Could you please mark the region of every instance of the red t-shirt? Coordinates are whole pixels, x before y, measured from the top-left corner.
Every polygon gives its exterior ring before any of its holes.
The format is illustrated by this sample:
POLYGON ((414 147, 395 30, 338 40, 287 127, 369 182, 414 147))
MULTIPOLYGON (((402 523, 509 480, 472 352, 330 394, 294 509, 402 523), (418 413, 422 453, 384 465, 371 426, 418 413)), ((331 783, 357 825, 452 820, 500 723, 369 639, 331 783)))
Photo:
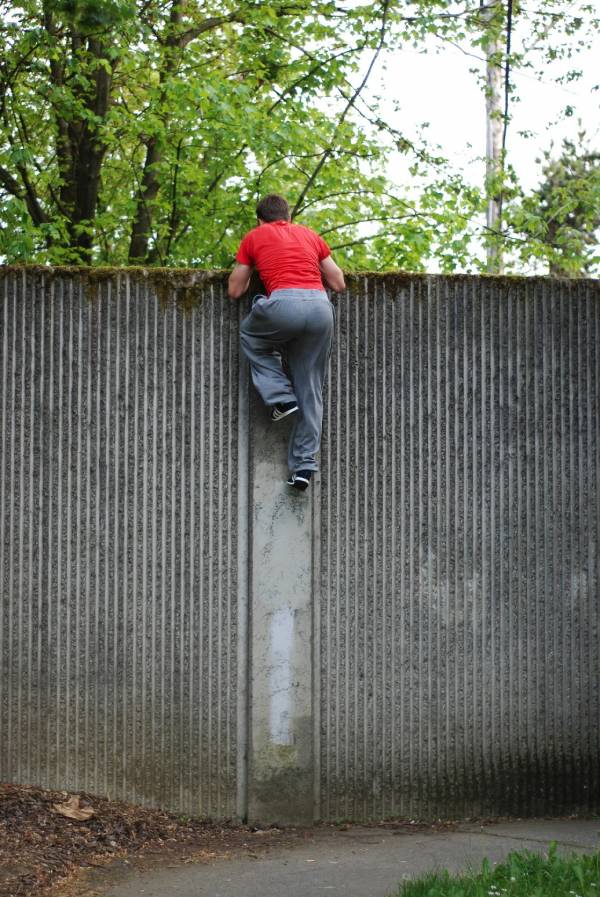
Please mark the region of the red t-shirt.
POLYGON ((331 254, 326 242, 310 228, 285 221, 279 220, 260 225, 246 234, 241 243, 236 256, 237 262, 257 269, 268 295, 278 289, 292 288, 315 289, 324 290, 319 263, 331 254))

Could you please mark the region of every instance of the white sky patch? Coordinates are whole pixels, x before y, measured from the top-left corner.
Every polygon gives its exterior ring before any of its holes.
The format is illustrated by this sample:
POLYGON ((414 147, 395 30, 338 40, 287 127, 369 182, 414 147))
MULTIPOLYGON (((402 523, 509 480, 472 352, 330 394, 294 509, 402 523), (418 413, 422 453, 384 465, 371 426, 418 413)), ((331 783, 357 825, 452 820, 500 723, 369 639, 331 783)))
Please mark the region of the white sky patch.
MULTIPOLYGON (((427 147, 431 153, 447 160, 446 167, 429 167, 430 179, 443 178, 445 174, 460 174, 469 185, 482 188, 485 177, 485 143, 486 139, 485 96, 481 78, 486 70, 483 50, 465 41, 459 45, 432 35, 416 48, 412 45, 389 50, 382 54, 363 93, 366 103, 379 96, 379 116, 408 140, 427 147)), ((600 35, 594 34, 590 47, 574 52, 571 59, 558 59, 547 65, 541 77, 537 72, 544 67, 539 49, 526 54, 535 68, 512 67, 510 72, 511 90, 507 139, 507 163, 515 170, 518 182, 527 193, 542 183, 543 152, 550 150, 555 158, 560 154, 563 140, 567 137, 577 145, 579 132, 585 131, 587 148, 598 151, 600 146, 600 35), (557 83, 557 79, 573 69, 581 69, 582 77, 567 83, 557 83), (569 115, 565 115, 566 106, 571 107, 569 115)), ((413 154, 391 151, 386 173, 399 195, 415 199, 423 179, 415 180, 409 170, 414 160, 413 154)), ((516 16, 513 26, 512 53, 519 53, 530 37, 525 16, 516 16)), ((364 54, 360 70, 352 79, 356 85, 360 82, 372 58, 372 49, 364 54)), ((527 273, 543 273, 546 265, 534 261, 527 273)), ((555 47, 564 43, 557 34, 551 34, 546 43, 555 47)), ((569 9, 569 15, 576 16, 583 2, 574 2, 569 9)), ((472 245, 472 251, 482 258, 483 245, 472 245)), ((361 225, 361 234, 370 233, 374 228, 361 225)), ((437 265, 430 260, 427 270, 438 271, 437 265)), ((567 39, 574 48, 579 36, 567 39)), ((588 22, 590 14, 582 13, 582 18, 588 22)), ((484 218, 477 225, 483 230, 484 218)), ((507 263, 511 253, 507 245, 507 263)))
MULTIPOLYGON (((383 96, 382 117, 409 137, 415 134, 420 123, 429 122, 427 133, 432 144, 438 144, 454 170, 463 172, 471 184, 483 183, 485 167, 482 158, 485 152, 485 97, 477 78, 470 70, 484 65, 453 46, 445 46, 437 52, 439 41, 431 37, 426 54, 407 49, 386 58, 386 71, 379 71, 371 89, 383 96), (393 101, 401 103, 401 113, 395 111, 393 101)), ((539 183, 541 166, 535 161, 553 142, 557 151, 564 137, 577 139, 580 120, 592 145, 600 145, 600 92, 591 90, 599 79, 600 40, 597 36, 592 48, 583 52, 570 64, 583 70, 583 78, 568 85, 553 83, 550 70, 547 79, 540 81, 529 71, 513 70, 511 77, 515 90, 509 106, 510 119, 507 136, 507 155, 525 189, 530 190, 539 183), (571 117, 562 117, 567 104, 573 107, 571 117), (524 131, 533 133, 530 137, 521 136, 524 131)), ((395 153, 388 172, 392 182, 405 185, 410 159, 395 153)), ((562 61, 555 64, 556 75, 570 67, 562 61)))

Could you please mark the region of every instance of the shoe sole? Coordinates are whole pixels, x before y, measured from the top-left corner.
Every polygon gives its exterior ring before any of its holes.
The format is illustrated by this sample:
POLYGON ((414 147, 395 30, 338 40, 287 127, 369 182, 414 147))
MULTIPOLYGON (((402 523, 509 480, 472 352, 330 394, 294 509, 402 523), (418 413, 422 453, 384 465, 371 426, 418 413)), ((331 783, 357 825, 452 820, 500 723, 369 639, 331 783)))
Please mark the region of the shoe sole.
POLYGON ((284 412, 278 412, 277 410, 273 410, 271 414, 271 420, 276 422, 298 411, 298 406, 295 407, 284 412))
POLYGON ((303 478, 294 478, 296 479, 286 481, 288 485, 300 491, 304 491, 308 488, 310 481, 303 478))

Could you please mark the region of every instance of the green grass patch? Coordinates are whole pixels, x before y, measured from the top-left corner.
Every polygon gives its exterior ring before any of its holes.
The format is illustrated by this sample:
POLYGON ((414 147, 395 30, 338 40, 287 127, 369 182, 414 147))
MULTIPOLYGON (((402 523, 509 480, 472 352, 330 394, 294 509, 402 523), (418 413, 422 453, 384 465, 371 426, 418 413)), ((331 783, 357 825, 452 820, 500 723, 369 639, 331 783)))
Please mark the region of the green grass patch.
POLYGON ((446 871, 430 874, 402 885, 394 897, 600 897, 600 854, 558 856, 556 844, 552 844, 546 856, 525 851, 512 853, 500 864, 493 866, 487 859, 483 861, 481 871, 458 876, 451 875, 446 871))

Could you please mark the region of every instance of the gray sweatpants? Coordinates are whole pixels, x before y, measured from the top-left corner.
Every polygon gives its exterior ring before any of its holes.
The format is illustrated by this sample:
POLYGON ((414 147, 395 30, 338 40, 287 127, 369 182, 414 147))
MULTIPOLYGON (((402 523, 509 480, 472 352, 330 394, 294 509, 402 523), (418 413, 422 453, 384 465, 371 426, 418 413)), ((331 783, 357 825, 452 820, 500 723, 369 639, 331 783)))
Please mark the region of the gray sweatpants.
POLYGON ((319 470, 315 457, 320 445, 323 410, 322 391, 325 380, 333 336, 334 322, 333 308, 325 291, 298 289, 275 290, 269 297, 258 297, 254 302, 251 312, 243 321, 241 327, 241 345, 250 363, 253 383, 266 405, 297 401, 300 410, 295 414, 288 450, 288 465, 291 473, 301 470, 319 470), (291 374, 291 383, 282 366, 281 351, 285 353, 291 374))

